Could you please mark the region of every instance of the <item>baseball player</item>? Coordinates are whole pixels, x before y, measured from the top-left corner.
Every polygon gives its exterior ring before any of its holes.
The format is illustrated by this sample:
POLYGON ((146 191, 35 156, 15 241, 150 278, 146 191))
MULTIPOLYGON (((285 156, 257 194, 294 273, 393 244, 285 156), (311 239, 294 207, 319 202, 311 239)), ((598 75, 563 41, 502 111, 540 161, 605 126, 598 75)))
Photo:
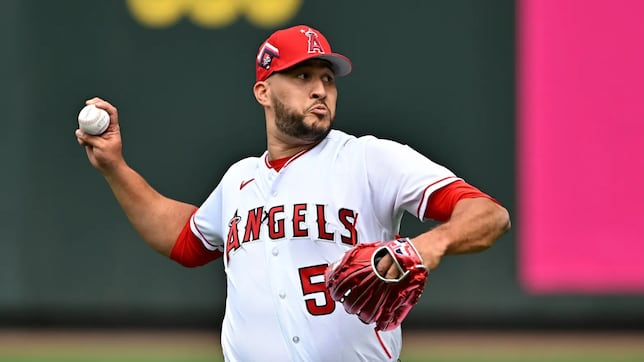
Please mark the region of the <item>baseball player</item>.
MULTIPOLYGON (((224 356, 227 361, 396 361, 401 351, 400 312, 395 323, 384 329, 353 314, 330 294, 325 281, 325 273, 330 265, 361 244, 397 239, 402 215, 407 212, 422 220, 439 220, 440 225, 418 236, 402 240, 414 254, 420 269, 434 270, 444 255, 474 252, 487 248, 510 227, 508 212, 492 198, 406 145, 370 136, 356 137, 332 128, 336 111, 337 91, 335 79, 351 73, 352 63, 346 56, 333 52, 328 40, 317 30, 306 24, 276 31, 258 48, 254 97, 265 112, 267 149, 261 156, 245 158, 231 166, 206 200, 199 207, 164 197, 152 188, 123 158, 117 109, 105 100, 96 97, 87 101, 110 113, 110 125, 104 134, 95 137, 76 130, 77 140, 86 150, 90 163, 102 173, 133 226, 151 247, 185 266, 194 267, 219 259, 223 262, 227 280, 227 296, 221 338, 224 356)), ((404 273, 394 255, 374 259, 374 269, 382 279, 397 279, 404 273)))

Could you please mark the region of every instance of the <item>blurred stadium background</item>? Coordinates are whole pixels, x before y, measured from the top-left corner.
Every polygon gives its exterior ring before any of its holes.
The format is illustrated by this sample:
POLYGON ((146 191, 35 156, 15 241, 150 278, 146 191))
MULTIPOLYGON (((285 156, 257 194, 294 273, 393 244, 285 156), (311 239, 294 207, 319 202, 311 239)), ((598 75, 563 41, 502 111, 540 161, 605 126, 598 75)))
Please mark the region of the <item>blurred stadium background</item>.
MULTIPOLYGON (((426 293, 405 323, 406 361, 644 361, 644 8, 642 0, 461 0, 348 2, 336 0, 148 0, 78 1, 7 0, 0 2, 0 31, 2 42, 0 100, 4 118, 0 156, 3 167, 0 236, 0 361, 203 361, 220 359, 218 333, 224 307, 225 279, 220 262, 197 269, 185 269, 150 251, 129 225, 100 175, 93 170, 75 139, 76 117, 85 100, 98 94, 119 107, 126 159, 161 193, 199 205, 232 162, 265 150, 263 116, 251 93, 256 49, 273 29, 305 22, 323 31, 336 49, 354 60, 354 74, 338 81, 340 96, 336 127, 358 135, 371 134, 407 143, 494 196, 511 211, 514 229, 482 254, 446 258, 432 276, 426 293)), ((412 236, 427 227, 407 216, 401 233, 412 236)))

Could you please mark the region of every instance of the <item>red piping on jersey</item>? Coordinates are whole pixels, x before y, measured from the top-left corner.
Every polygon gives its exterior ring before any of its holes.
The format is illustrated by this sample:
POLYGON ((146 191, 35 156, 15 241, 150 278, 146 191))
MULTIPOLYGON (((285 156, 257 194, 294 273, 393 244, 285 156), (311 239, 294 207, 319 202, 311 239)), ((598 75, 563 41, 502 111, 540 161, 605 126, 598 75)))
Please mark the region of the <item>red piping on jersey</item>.
POLYGON ((313 148, 309 148, 301 151, 292 156, 281 158, 274 160, 268 160, 268 154, 264 157, 265 165, 269 168, 273 168, 278 172, 289 164, 313 148))
POLYGON ((195 267, 203 265, 222 256, 222 252, 218 250, 212 251, 208 250, 197 236, 191 231, 192 215, 184 226, 177 238, 170 253, 169 257, 184 266, 189 267, 195 267))
POLYGON ((425 198, 425 195, 429 188, 443 181, 452 178, 456 178, 453 176, 449 176, 435 182, 427 186, 423 191, 423 192, 420 203, 419 203, 417 211, 417 216, 420 218, 418 219, 422 219, 420 212, 423 202, 425 198))
POLYGON ((391 358, 392 356, 391 354, 383 342, 377 329, 374 328, 374 331, 377 338, 383 350, 386 354, 388 358, 391 358))
POLYGON ((309 151, 310 150, 313 148, 308 148, 310 149, 303 150, 293 156, 285 163, 284 167, 285 167, 293 161, 309 151))
POLYGON ((197 211, 198 210, 195 210, 189 220, 190 224, 194 224, 194 228, 199 234, 203 240, 204 240, 210 245, 216 248, 217 246, 210 243, 204 234, 200 231, 198 226, 194 221, 194 217, 197 211))

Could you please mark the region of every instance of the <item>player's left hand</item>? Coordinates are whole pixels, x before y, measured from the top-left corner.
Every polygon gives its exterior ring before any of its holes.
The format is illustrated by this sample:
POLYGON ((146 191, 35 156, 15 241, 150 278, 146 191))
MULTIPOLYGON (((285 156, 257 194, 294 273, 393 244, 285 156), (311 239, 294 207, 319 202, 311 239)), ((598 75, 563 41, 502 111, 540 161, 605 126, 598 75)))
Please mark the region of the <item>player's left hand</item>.
POLYGON ((333 299, 341 302, 348 313, 356 314, 360 320, 367 324, 376 323, 376 328, 380 330, 390 330, 396 328, 404 319, 421 296, 427 280, 428 272, 418 252, 408 238, 402 238, 385 242, 362 243, 347 251, 342 259, 329 265, 325 274, 327 286, 333 299))
MULTIPOLYGON (((423 243, 417 243, 420 239, 410 239, 410 241, 413 245, 423 261, 423 263, 430 272, 437 268, 441 260, 441 255, 445 252, 440 248, 438 243, 427 242, 423 243)), ((397 279, 400 275, 400 271, 391 255, 388 254, 381 258, 376 266, 376 269, 380 275, 388 279, 397 279)))

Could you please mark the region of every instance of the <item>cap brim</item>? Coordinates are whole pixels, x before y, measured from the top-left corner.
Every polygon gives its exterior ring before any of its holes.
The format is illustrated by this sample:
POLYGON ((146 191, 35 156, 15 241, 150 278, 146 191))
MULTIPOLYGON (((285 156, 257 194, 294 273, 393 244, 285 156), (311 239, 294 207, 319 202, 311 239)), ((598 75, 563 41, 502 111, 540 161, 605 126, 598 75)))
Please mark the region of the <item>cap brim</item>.
POLYGON ((352 64, 349 58, 343 55, 336 53, 326 54, 317 56, 312 58, 319 58, 328 61, 332 64, 335 75, 339 77, 345 76, 351 73, 352 69, 352 64))
POLYGON ((321 59, 326 61, 330 63, 335 76, 341 77, 350 74, 352 70, 352 64, 349 58, 343 55, 336 53, 332 53, 326 54, 315 55, 302 59, 294 61, 288 64, 284 64, 278 68, 274 69, 271 73, 272 74, 276 72, 282 72, 308 60, 315 59, 321 59))

